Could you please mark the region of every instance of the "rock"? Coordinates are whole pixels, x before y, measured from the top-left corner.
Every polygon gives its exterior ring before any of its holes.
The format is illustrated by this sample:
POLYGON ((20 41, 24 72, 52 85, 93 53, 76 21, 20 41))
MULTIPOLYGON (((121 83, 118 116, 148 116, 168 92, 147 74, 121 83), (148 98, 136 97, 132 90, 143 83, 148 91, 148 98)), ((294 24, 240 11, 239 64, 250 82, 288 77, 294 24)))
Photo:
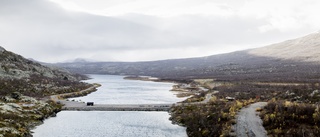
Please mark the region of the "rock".
POLYGON ((313 97, 314 95, 319 94, 319 90, 314 90, 309 96, 313 97))
POLYGON ((21 93, 17 92, 13 92, 13 94, 12 92, 10 96, 15 99, 18 100, 20 100, 21 96, 22 96, 21 93))

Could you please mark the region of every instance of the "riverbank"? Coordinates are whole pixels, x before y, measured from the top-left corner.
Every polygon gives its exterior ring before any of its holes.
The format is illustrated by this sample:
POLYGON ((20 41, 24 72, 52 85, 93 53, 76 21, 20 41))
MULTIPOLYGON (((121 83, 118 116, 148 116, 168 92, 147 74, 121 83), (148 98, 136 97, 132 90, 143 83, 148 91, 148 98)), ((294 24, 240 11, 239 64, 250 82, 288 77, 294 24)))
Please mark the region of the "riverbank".
POLYGON ((21 136, 28 137, 32 136, 30 130, 36 126, 42 123, 42 121, 49 117, 53 116, 61 110, 61 105, 59 105, 50 100, 46 101, 38 100, 35 98, 23 95, 17 92, 15 92, 10 95, 2 97, 0 100, 0 137, 21 136))
POLYGON ((183 101, 184 103, 197 102, 203 101, 207 92, 210 88, 208 87, 204 84, 195 80, 178 80, 172 79, 170 80, 147 76, 127 76, 123 79, 130 80, 151 81, 154 82, 166 82, 173 83, 172 89, 169 91, 175 92, 176 97, 181 98, 189 98, 183 101))
POLYGON ((62 104, 68 103, 61 99, 65 98, 82 95, 86 95, 97 90, 95 89, 101 85, 97 84, 93 84, 93 86, 79 92, 67 93, 57 95, 53 95, 42 99, 37 99, 29 96, 25 96, 18 92, 14 92, 7 96, 0 98, 0 137, 21 136, 28 137, 32 136, 30 130, 39 125, 46 119, 53 116, 56 116, 57 113, 61 111, 63 107, 62 104))
POLYGON ((62 109, 66 108, 67 107, 80 107, 85 106, 85 104, 80 102, 71 101, 67 100, 67 98, 83 96, 85 96, 93 92, 97 91, 96 87, 97 88, 101 86, 101 85, 97 83, 93 83, 95 84, 92 84, 92 86, 86 89, 76 92, 71 93, 67 93, 55 95, 50 96, 50 99, 55 102, 62 105, 62 109))
POLYGON ((61 101, 67 98, 77 97, 84 96, 85 96, 91 93, 96 91, 98 89, 95 89, 101 86, 101 84, 95 83, 93 83, 91 87, 88 88, 77 92, 67 93, 59 94, 50 96, 50 99, 55 101, 58 102, 56 101, 61 101))
POLYGON ((161 80, 161 79, 153 77, 147 76, 127 76, 122 79, 131 80, 136 80, 147 81, 160 82, 161 80))

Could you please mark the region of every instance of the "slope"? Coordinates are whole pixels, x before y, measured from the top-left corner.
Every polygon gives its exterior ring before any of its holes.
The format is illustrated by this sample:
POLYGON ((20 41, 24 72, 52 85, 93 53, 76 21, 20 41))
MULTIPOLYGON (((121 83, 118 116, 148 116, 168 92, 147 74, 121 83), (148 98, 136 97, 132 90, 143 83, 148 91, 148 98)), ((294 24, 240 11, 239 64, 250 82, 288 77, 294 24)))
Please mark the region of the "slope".
POLYGON ((64 92, 70 92, 78 88, 83 88, 88 85, 78 81, 86 77, 79 75, 71 74, 71 73, 54 68, 50 68, 42 65, 38 63, 34 62, 12 52, 6 50, 2 47, 0 47, 0 95, 6 95, 13 92, 19 92, 25 95, 36 97, 41 97, 53 94, 64 92))
POLYGON ((320 64, 318 63, 320 52, 320 34, 313 34, 300 38, 268 46, 256 49, 241 51, 230 53, 198 58, 179 59, 144 62, 89 62, 81 63, 77 62, 73 63, 63 63, 55 64, 73 72, 84 73, 112 74, 135 75, 146 75, 158 77, 166 79, 181 79, 204 78, 214 78, 222 80, 231 80, 274 81, 310 81, 308 80, 315 81, 319 79, 320 75, 317 71, 320 64))
POLYGON ((275 44, 261 48, 251 50, 247 53, 254 55, 259 56, 271 57, 283 59, 297 60, 305 62, 309 62, 320 63, 320 37, 320 33, 315 33, 299 38, 275 44))

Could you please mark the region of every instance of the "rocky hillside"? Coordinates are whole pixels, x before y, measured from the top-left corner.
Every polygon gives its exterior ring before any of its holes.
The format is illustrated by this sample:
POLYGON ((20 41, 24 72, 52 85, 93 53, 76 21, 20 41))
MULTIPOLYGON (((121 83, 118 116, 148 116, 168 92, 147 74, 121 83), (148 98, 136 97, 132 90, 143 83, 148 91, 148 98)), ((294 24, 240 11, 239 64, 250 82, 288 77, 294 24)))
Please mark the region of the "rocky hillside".
POLYGON ((3 47, 0 47, 0 78, 10 79, 12 78, 14 79, 29 78, 33 75, 44 76, 44 77, 62 79, 67 79, 75 81, 80 79, 82 77, 78 77, 69 73, 69 72, 59 70, 54 68, 50 68, 42 65, 40 64, 27 59, 21 56, 5 50, 3 47))
POLYGON ((74 88, 79 87, 83 88, 86 84, 82 83, 78 81, 86 77, 85 76, 72 74, 66 71, 64 71, 54 68, 47 67, 40 64, 27 59, 23 57, 12 52, 6 50, 2 47, 0 47, 0 95, 6 95, 12 92, 16 92, 17 91, 22 93, 25 95, 35 96, 40 97, 63 92, 71 92, 74 88))
POLYGON ((317 80, 320 76, 318 72, 320 52, 320 34, 316 33, 300 38, 256 49, 249 50, 211 56, 198 58, 168 60, 144 62, 85 62, 65 63, 55 64, 58 66, 63 67, 73 72, 84 73, 114 74, 137 75, 145 75, 171 79, 206 78, 214 78, 224 80, 248 80, 271 81, 279 81, 283 80, 288 81, 294 81, 317 80))
POLYGON ((32 136, 30 132, 30 129, 39 124, 46 118, 60 111, 61 106, 53 101, 46 99, 49 95, 70 92, 78 91, 89 87, 91 85, 84 83, 78 81, 86 77, 72 74, 68 72, 53 68, 47 67, 6 50, 2 47, 0 47, 0 137, 32 136))

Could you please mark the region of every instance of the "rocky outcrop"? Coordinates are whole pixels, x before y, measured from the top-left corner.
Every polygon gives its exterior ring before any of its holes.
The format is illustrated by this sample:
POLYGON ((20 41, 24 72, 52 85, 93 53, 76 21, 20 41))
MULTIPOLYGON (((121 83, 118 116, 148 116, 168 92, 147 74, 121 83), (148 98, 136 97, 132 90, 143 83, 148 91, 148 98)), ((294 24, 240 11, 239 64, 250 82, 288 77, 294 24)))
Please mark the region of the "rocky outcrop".
POLYGON ((10 95, 1 97, 0 100, 0 137, 3 136, 30 136, 30 128, 41 123, 44 119, 58 112, 59 111, 59 107, 57 107, 47 102, 37 100, 34 98, 22 95, 22 94, 15 92, 10 95))

